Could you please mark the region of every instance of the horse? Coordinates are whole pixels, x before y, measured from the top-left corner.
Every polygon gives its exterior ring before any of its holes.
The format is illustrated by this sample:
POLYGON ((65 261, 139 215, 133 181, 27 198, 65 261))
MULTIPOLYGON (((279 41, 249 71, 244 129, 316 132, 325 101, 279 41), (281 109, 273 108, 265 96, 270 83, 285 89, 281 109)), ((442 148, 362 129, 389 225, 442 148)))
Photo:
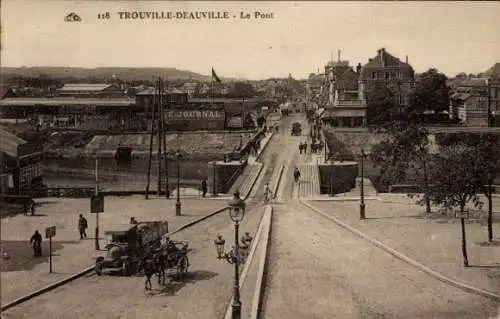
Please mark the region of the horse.
POLYGON ((161 285, 165 284, 165 280, 166 276, 165 271, 167 263, 167 257, 165 253, 161 250, 154 255, 153 259, 156 269, 156 274, 158 278, 158 283, 161 285))
POLYGON ((155 261, 151 259, 147 259, 144 263, 144 274, 146 278, 145 285, 145 290, 147 291, 152 289, 151 281, 151 277, 156 273, 157 273, 157 269, 155 261))

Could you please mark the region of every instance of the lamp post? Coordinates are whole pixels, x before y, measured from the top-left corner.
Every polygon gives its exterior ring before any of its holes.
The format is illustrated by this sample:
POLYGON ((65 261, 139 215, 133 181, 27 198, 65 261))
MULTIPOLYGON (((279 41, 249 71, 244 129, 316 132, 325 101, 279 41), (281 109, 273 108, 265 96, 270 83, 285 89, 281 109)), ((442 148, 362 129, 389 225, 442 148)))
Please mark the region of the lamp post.
POLYGON ((180 163, 181 155, 179 151, 178 150, 175 154, 176 161, 177 167, 177 195, 175 207, 176 216, 180 216, 181 214, 181 210, 180 191, 180 163))
POLYGON ((365 212, 364 193, 364 158, 366 155, 366 154, 362 148, 361 151, 361 172, 360 191, 360 219, 365 219, 365 212))
POLYGON ((335 156, 331 156, 330 161, 330 196, 332 197, 334 196, 333 191, 334 172, 334 168, 335 156))
POLYGON ((239 286, 239 266, 244 264, 252 238, 247 231, 241 239, 241 245, 239 242, 239 224, 243 219, 245 212, 246 204, 240 197, 239 191, 234 192, 234 197, 228 204, 230 217, 234 224, 235 229, 234 240, 234 244, 231 251, 227 252, 224 251, 225 240, 219 234, 214 242, 216 246, 217 254, 217 259, 224 259, 234 266, 233 301, 232 304, 232 319, 241 319, 241 305, 239 286))

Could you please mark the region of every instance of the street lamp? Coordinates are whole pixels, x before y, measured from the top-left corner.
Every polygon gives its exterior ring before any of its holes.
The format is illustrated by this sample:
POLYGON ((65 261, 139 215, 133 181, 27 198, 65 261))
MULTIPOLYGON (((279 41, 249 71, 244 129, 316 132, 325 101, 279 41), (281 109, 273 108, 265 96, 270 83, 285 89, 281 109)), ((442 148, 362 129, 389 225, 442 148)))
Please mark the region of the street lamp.
POLYGON ((334 155, 332 155, 330 159, 330 196, 332 197, 334 196, 333 191, 334 173, 334 164, 336 156, 336 154, 334 155))
POLYGON ((179 151, 178 150, 175 154, 176 161, 177 165, 177 197, 175 207, 176 216, 180 216, 181 214, 181 210, 180 191, 180 163, 181 155, 179 151))
POLYGON ((239 242, 239 224, 243 219, 245 212, 246 204, 240 197, 238 189, 234 194, 234 198, 228 203, 229 209, 229 215, 234 224, 235 229, 234 244, 232 248, 229 252, 225 252, 224 249, 225 241, 221 235, 218 235, 214 243, 216 247, 217 255, 217 259, 224 259, 234 266, 234 279, 233 292, 232 315, 232 319, 241 319, 241 304, 239 286, 239 265, 245 264, 244 263, 248 254, 248 249, 252 240, 252 238, 247 231, 241 239, 241 245, 239 242))
POLYGON ((364 157, 366 157, 366 154, 362 148, 361 151, 361 172, 360 191, 360 219, 365 219, 365 212, 364 193, 364 157))

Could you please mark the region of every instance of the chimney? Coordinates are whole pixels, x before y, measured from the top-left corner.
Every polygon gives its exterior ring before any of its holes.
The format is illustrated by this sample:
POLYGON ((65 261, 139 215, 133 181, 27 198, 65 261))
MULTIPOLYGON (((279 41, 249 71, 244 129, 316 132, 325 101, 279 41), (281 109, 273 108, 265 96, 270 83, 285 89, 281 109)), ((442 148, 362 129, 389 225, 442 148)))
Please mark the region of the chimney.
POLYGON ((405 62, 407 65, 408 63, 408 55, 406 55, 405 62))
POLYGON ((381 63, 381 67, 385 67, 385 63, 384 56, 385 48, 382 48, 378 50, 378 53, 380 57, 381 63))

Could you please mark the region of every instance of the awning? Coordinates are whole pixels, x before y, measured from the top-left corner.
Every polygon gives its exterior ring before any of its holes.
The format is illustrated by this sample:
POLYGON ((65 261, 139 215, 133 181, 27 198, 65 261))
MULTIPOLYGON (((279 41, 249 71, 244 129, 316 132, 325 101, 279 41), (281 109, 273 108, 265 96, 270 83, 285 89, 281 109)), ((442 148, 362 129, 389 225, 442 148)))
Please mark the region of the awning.
POLYGON ((455 93, 451 95, 451 99, 460 100, 466 100, 471 97, 471 94, 465 93, 457 93, 459 92, 455 93))
POLYGON ((321 118, 325 119, 332 118, 355 117, 365 117, 366 115, 365 109, 327 109, 321 116, 321 118))

